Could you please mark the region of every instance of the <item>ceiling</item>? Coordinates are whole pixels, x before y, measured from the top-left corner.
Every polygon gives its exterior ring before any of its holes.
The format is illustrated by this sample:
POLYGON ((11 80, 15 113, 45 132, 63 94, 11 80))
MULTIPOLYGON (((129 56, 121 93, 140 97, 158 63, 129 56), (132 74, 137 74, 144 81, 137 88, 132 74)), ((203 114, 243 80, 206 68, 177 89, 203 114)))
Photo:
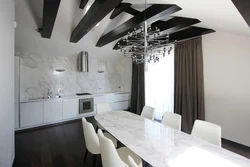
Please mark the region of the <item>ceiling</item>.
MULTIPOLYGON (((16 20, 17 24, 16 33, 16 51, 21 52, 27 52, 36 53, 42 55, 48 54, 53 55, 69 55, 76 54, 83 50, 91 51, 94 54, 100 56, 113 56, 122 55, 117 51, 113 51, 112 48, 116 44, 117 40, 100 48, 95 47, 96 44, 99 38, 104 32, 108 32, 132 17, 133 16, 124 12, 111 21, 109 18, 111 13, 106 16, 100 23, 100 24, 93 29, 77 43, 70 43, 69 41, 73 30, 82 18, 86 12, 86 6, 84 10, 79 8, 80 0, 61 0, 61 2, 54 27, 51 39, 45 39, 34 29, 41 28, 42 20, 43 0, 16 0, 16 20)), ((171 16, 179 16, 199 19, 202 22, 194 26, 209 28, 219 31, 242 35, 250 37, 250 30, 247 24, 234 5, 230 0, 147 0, 147 3, 152 4, 175 4, 181 7, 181 11, 171 16)), ((127 2, 132 3, 134 8, 140 11, 144 9, 145 0, 125 0, 122 2, 127 2)), ((94 0, 90 0, 87 6, 90 6, 94 0)))
MULTIPOLYGON (((181 7, 183 9, 172 16, 179 16, 199 19, 202 22, 195 26, 210 28, 219 31, 238 34, 239 35, 250 36, 250 29, 245 21, 231 0, 147 0, 147 3, 152 4, 175 4, 181 7)), ((122 2, 126 2, 136 4, 132 6, 136 8, 141 8, 140 5, 145 3, 145 0, 125 0, 122 2)))
MULTIPOLYGON (((100 48, 95 47, 98 40, 101 35, 105 30, 111 20, 109 18, 110 14, 105 17, 100 23, 100 24, 90 31, 82 40, 77 43, 69 43, 71 35, 73 30, 82 18, 86 12, 86 8, 83 10, 79 8, 80 0, 61 0, 61 2, 52 34, 51 39, 42 38, 40 33, 36 31, 37 28, 41 28, 42 23, 43 5, 43 0, 16 0, 15 7, 16 9, 15 14, 15 18, 17 23, 16 34, 15 46, 16 52, 26 52, 34 54, 41 55, 69 56, 77 54, 82 51, 88 51, 91 56, 104 58, 109 57, 118 57, 123 55, 118 51, 114 51, 113 46, 115 45, 115 41, 104 47, 100 48)), ((121 14, 117 19, 112 21, 113 26, 116 26, 116 24, 120 24, 120 20, 124 19, 128 19, 132 16, 127 15, 123 16, 121 14)), ((89 5, 93 4, 93 0, 90 0, 88 4, 89 5)))

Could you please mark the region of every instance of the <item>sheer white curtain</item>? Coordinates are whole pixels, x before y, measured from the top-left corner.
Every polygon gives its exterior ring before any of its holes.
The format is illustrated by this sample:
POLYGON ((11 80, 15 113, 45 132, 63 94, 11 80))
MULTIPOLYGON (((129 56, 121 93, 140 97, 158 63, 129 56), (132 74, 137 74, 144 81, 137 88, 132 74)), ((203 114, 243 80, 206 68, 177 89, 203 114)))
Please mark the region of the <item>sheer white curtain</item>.
POLYGON ((155 118, 161 120, 164 113, 165 112, 173 112, 174 110, 174 46, 171 47, 173 48, 170 54, 171 55, 169 55, 163 58, 161 58, 159 63, 156 63, 148 64, 146 69, 145 72, 145 83, 146 105, 149 106, 153 107, 156 109, 156 113, 155 118))

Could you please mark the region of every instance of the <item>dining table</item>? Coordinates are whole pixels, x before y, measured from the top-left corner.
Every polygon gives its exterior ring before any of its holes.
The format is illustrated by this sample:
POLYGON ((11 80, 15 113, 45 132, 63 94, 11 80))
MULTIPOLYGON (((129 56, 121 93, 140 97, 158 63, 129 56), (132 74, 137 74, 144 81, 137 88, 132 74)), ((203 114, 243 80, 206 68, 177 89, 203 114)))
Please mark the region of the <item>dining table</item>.
POLYGON ((147 119, 143 117, 127 111, 111 111, 104 113, 95 115, 96 121, 104 127, 106 131, 112 135, 124 145, 135 153, 153 167, 250 167, 250 161, 249 159, 213 144, 178 130, 172 128, 155 121, 147 119))

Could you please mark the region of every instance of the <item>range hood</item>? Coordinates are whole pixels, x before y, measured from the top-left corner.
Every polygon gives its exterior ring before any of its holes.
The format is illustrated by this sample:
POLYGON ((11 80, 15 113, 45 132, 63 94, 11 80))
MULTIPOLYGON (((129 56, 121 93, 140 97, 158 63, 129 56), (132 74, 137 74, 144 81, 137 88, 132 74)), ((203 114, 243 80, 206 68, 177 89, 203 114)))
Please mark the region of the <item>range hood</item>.
POLYGON ((88 52, 84 51, 83 51, 79 53, 77 60, 77 70, 80 72, 89 72, 89 68, 88 57, 88 52))

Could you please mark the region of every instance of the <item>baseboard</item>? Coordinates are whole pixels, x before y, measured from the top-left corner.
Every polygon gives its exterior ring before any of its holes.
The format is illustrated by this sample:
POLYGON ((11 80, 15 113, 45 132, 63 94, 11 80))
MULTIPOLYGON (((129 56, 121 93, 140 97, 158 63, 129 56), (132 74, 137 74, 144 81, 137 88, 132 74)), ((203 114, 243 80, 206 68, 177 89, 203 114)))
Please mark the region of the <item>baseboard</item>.
POLYGON ((246 147, 250 149, 250 147, 242 144, 240 143, 235 142, 224 138, 222 138, 222 143, 224 141, 232 143, 238 145, 242 147, 246 147))
POLYGON ((25 133, 27 132, 39 130, 48 128, 62 125, 71 123, 76 122, 77 122, 83 118, 79 118, 77 119, 71 120, 63 122, 54 123, 52 124, 44 125, 36 127, 26 129, 15 131, 15 134, 25 133))

